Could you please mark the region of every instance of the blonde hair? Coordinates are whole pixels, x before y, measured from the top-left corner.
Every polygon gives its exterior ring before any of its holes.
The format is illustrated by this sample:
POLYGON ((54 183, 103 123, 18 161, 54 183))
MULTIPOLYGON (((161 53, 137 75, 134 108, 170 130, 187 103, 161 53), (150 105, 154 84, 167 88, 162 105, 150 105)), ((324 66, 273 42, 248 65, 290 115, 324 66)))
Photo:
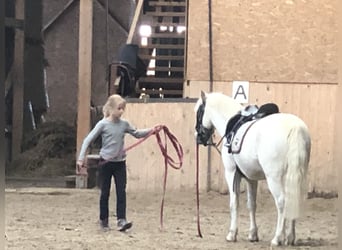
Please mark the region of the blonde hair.
POLYGON ((115 108, 119 105, 122 104, 126 104, 126 100, 119 95, 118 94, 114 94, 110 96, 109 96, 107 100, 102 109, 104 117, 109 117, 113 113, 115 108))

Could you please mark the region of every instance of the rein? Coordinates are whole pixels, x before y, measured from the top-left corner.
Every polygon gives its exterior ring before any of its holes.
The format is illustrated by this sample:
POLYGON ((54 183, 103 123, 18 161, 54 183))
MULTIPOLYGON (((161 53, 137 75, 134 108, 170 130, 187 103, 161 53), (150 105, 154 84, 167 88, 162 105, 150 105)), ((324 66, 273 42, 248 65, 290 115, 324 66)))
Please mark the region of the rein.
POLYGON ((196 191, 197 215, 197 228, 199 237, 203 237, 201 233, 200 225, 199 208, 199 145, 200 144, 196 143, 196 191))
POLYGON ((219 150, 219 146, 221 143, 224 137, 225 136, 222 136, 218 143, 212 142, 211 144, 207 144, 214 147, 221 156, 221 151, 219 150))
MULTIPOLYGON (((197 214, 197 226, 198 236, 202 238, 203 238, 201 231, 200 225, 199 206, 199 145, 200 144, 196 143, 196 196, 197 214)), ((212 143, 207 145, 215 146, 214 147, 218 152, 221 156, 221 153, 218 147, 221 143, 223 139, 223 136, 218 143, 212 143)))

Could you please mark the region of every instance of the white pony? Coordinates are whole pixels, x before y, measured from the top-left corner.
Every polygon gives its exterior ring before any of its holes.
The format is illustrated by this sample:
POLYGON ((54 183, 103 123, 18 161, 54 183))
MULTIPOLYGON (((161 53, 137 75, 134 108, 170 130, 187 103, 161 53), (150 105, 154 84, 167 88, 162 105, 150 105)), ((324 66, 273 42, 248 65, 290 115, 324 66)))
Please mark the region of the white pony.
POLYGON ((269 115, 256 121, 250 126, 252 121, 245 123, 239 130, 249 127, 247 132, 243 137, 243 143, 239 153, 228 153, 226 145, 227 141, 225 134, 228 120, 244 107, 232 98, 220 93, 202 93, 195 107, 195 112, 197 113, 196 134, 197 143, 206 145, 215 128, 223 139, 221 156, 225 169, 225 177, 230 193, 230 202, 231 222, 228 234, 226 237, 227 241, 236 241, 238 230, 238 215, 240 184, 241 178, 245 178, 247 182, 247 206, 249 210, 250 224, 248 239, 253 242, 258 240, 258 230, 255 219, 257 186, 259 180, 266 179, 270 191, 274 198, 278 213, 277 225, 274 237, 271 242, 272 245, 293 245, 295 241, 295 221, 300 215, 300 211, 307 194, 306 179, 310 155, 311 141, 307 126, 301 119, 292 114, 278 113, 269 115))

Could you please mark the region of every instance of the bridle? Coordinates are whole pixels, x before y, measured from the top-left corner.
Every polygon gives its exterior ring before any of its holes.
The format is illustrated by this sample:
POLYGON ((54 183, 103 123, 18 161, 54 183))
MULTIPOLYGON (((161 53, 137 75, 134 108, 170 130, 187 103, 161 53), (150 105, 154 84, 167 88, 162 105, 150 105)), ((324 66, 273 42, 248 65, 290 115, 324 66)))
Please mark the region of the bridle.
POLYGON ((202 123, 205 107, 205 102, 199 106, 199 107, 197 111, 196 122, 196 131, 197 135, 196 136, 196 140, 197 144, 201 144, 205 146, 209 146, 208 145, 212 146, 216 149, 219 154, 221 154, 219 147, 224 137, 221 137, 221 138, 218 143, 213 142, 213 140, 212 136, 214 133, 214 128, 208 128, 204 127, 202 123))
POLYGON ((214 132, 214 128, 213 127, 209 128, 204 127, 202 123, 203 121, 203 117, 205 109, 205 102, 203 102, 199 107, 197 111, 196 122, 196 127, 195 125, 196 133, 196 140, 197 144, 201 144, 205 146, 210 145, 212 144, 210 140, 210 139, 214 132))

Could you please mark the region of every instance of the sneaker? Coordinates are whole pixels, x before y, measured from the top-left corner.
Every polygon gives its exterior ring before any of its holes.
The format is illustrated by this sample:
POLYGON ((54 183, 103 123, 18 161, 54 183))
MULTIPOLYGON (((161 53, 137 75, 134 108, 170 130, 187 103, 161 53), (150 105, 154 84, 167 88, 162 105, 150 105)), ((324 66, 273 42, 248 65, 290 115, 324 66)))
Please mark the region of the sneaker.
POLYGON ((127 222, 126 219, 118 219, 117 224, 118 228, 118 232, 119 231, 123 232, 131 228, 132 226, 132 222, 127 222))
POLYGON ((108 222, 108 218, 106 219, 100 220, 100 225, 102 230, 106 231, 110 230, 108 222))

